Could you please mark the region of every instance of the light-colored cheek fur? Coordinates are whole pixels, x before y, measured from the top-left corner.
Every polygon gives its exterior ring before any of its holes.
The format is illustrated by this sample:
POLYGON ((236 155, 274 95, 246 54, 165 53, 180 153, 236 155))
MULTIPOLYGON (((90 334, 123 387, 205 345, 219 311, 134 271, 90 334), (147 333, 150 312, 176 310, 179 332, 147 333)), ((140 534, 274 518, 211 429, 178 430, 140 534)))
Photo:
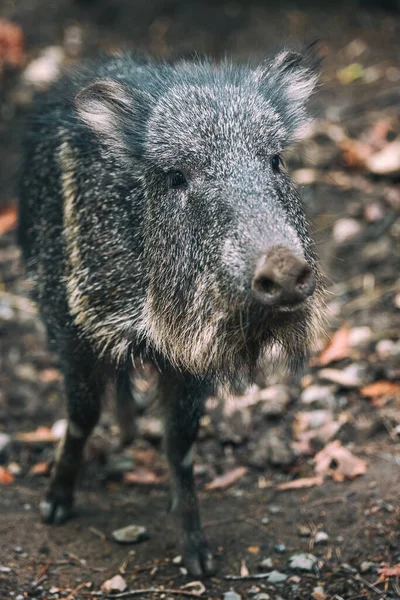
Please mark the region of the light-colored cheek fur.
POLYGON ((205 274, 197 279, 197 284, 190 303, 184 315, 177 311, 172 300, 165 299, 161 310, 159 300, 159 293, 151 284, 148 291, 147 297, 138 326, 138 331, 142 338, 167 358, 177 368, 186 369, 196 374, 206 374, 215 364, 220 362, 223 339, 221 335, 221 329, 229 316, 228 307, 218 292, 215 277, 211 274, 205 274))

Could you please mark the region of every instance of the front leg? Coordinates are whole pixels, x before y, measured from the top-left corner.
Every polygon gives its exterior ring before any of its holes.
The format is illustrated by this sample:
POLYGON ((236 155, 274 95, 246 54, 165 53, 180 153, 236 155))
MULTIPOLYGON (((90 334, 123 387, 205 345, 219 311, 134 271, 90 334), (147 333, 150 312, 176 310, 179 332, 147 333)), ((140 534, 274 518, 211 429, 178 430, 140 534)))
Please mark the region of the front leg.
POLYGON ((164 373, 160 378, 160 396, 164 411, 165 429, 165 446, 171 474, 172 484, 172 509, 177 516, 182 532, 182 536, 184 563, 190 573, 195 576, 210 575, 214 573, 214 560, 204 533, 201 524, 193 474, 193 460, 194 446, 197 436, 200 418, 203 412, 204 400, 210 390, 207 385, 201 383, 189 375, 177 374, 173 372, 164 373))

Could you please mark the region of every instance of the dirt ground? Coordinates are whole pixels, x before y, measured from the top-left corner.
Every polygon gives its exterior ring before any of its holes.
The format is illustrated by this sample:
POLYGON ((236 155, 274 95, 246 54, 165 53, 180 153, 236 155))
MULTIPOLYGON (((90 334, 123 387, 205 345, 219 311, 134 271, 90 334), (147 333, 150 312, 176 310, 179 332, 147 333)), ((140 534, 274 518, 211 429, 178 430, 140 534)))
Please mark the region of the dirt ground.
POLYGON ((166 1, 27 0, 1 3, 0 16, 22 27, 24 52, 13 66, 4 59, 0 73, 0 343, 0 598, 82 599, 108 596, 99 592, 103 582, 120 573, 128 589, 111 597, 129 597, 127 591, 154 588, 146 597, 168 598, 186 593, 205 598, 220 597, 231 590, 242 597, 258 600, 400 598, 400 511, 397 499, 400 495, 400 282, 400 162, 396 156, 400 135, 400 14, 397 2, 336 2, 334 8, 320 2, 166 1), (149 51, 157 56, 207 52, 217 57, 227 53, 240 58, 261 57, 283 42, 310 42, 319 38, 324 59, 321 86, 310 107, 317 119, 306 140, 287 156, 287 167, 298 182, 320 257, 328 290, 329 332, 338 332, 326 349, 322 344, 301 381, 261 380, 241 397, 209 399, 198 446, 196 469, 203 520, 218 561, 218 575, 203 582, 205 589, 184 586, 192 581, 177 558, 180 551, 173 520, 168 514, 167 468, 161 449, 158 415, 152 406, 140 422, 141 437, 123 453, 117 451, 118 433, 110 404, 88 447, 77 498, 77 518, 58 528, 41 524, 37 507, 48 481, 49 467, 64 414, 62 381, 57 356, 47 350, 43 327, 28 299, 29 292, 15 240, 13 177, 18 156, 17 139, 20 123, 40 74, 27 81, 22 78, 31 64, 48 46, 57 46, 67 64, 101 50, 122 47, 149 51), (147 527, 149 539, 138 544, 118 545, 112 538, 112 531, 133 523, 147 527), (310 567, 294 568, 291 557, 312 554, 310 567), (318 465, 327 452, 332 452, 322 475, 318 465), (300 489, 278 489, 296 481, 300 489))

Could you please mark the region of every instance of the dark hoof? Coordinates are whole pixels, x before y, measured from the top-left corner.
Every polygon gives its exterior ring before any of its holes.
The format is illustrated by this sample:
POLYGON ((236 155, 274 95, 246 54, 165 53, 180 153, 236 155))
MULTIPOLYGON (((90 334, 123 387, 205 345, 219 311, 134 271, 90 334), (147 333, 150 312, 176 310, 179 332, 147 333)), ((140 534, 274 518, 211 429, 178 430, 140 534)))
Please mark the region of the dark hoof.
POLYGON ((184 560, 184 564, 190 574, 190 575, 198 577, 207 577, 215 574, 216 570, 213 556, 206 540, 202 537, 200 538, 196 537, 192 534, 185 542, 183 556, 184 560))
POLYGON ((68 498, 49 492, 46 496, 40 503, 40 511, 43 523, 59 525, 64 523, 74 515, 72 505, 72 499, 68 498))

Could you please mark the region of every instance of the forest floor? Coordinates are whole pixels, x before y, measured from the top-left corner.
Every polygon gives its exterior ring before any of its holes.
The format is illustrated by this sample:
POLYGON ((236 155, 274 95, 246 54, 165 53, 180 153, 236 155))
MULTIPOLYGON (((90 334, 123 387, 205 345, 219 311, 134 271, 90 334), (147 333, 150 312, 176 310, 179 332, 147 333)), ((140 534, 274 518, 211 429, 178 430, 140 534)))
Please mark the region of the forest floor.
POLYGON ((0 356, 0 598, 82 599, 99 597, 103 583, 120 574, 114 584, 123 598, 131 591, 153 588, 144 597, 167 598, 187 594, 212 599, 232 591, 225 599, 284 600, 341 600, 400 598, 400 281, 400 13, 354 2, 336 3, 333 10, 309 1, 301 9, 285 2, 270 8, 261 2, 164 2, 60 1, 56 3, 36 0, 28 3, 3 3, 0 25, 0 179, 0 356), (168 473, 161 446, 159 418, 153 406, 140 420, 140 436, 124 453, 117 450, 118 432, 110 403, 89 444, 77 496, 77 518, 58 528, 41 524, 37 507, 48 482, 51 459, 65 423, 64 394, 57 356, 47 349, 43 327, 29 298, 29 282, 25 279, 15 236, 15 205, 12 181, 18 155, 17 134, 25 108, 29 106, 33 88, 52 78, 62 63, 70 63, 101 50, 122 46, 172 56, 196 50, 218 56, 226 52, 240 58, 263 56, 284 40, 310 42, 319 37, 324 61, 320 89, 310 106, 317 118, 305 141, 287 157, 287 166, 299 186, 323 268, 328 291, 330 341, 322 342, 301 381, 261 380, 241 396, 209 399, 202 423, 195 466, 203 520, 219 566, 216 577, 195 583, 179 562, 180 549, 172 517, 168 513, 168 473), (113 541, 112 531, 133 524, 145 526, 148 540, 124 546, 113 541))

